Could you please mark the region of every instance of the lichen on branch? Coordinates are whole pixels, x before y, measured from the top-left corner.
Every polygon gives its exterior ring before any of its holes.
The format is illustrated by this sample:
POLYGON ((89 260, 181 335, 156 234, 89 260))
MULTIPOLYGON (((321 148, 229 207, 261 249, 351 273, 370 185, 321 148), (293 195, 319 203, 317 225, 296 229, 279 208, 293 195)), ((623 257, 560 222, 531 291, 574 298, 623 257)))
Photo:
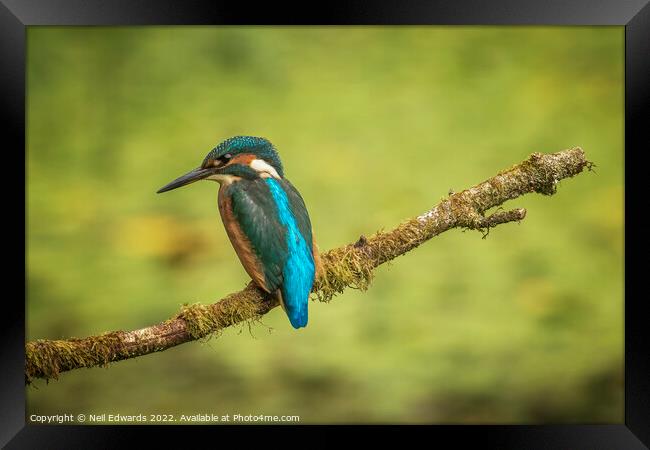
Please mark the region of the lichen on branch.
MULTIPOLYGON (((548 195, 555 194, 559 180, 573 177, 586 169, 591 170, 594 164, 586 160, 582 149, 578 147, 550 154, 534 153, 526 160, 477 185, 458 193, 453 193, 425 213, 402 223, 390 231, 380 231, 368 237, 362 236, 355 242, 326 252, 321 255, 323 269, 312 290, 312 298, 326 302, 349 287, 362 290, 367 289, 372 279, 374 268, 408 252, 435 236, 452 228, 476 229, 482 232, 484 238, 492 227, 505 223, 522 221, 526 215, 526 209, 500 210, 486 216, 486 212, 510 200, 532 192, 548 195)), ((36 378, 55 379, 63 372, 84 367, 105 366, 113 362, 165 350, 180 344, 218 334, 225 328, 244 322, 257 320, 278 305, 277 299, 258 288, 251 282, 241 291, 233 293, 210 305, 184 305, 179 313, 164 322, 134 331, 115 331, 81 339, 51 340, 40 339, 26 344, 25 380, 28 385, 36 378)))

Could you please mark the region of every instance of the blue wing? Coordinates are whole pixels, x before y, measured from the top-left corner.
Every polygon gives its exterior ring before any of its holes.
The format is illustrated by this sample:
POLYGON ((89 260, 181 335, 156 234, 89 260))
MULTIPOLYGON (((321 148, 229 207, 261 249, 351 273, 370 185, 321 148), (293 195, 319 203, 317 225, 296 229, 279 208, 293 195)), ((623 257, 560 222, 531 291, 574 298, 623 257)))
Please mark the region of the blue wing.
MULTIPOLYGON (((274 200, 262 179, 253 181, 247 180, 239 181, 225 187, 224 197, 228 197, 234 221, 245 237, 244 241, 232 240, 234 247, 250 247, 255 259, 254 263, 242 259, 242 263, 249 273, 261 272, 261 276, 253 277, 253 279, 262 279, 261 287, 269 292, 274 292, 279 289, 283 281, 283 269, 287 256, 287 248, 284 228, 279 220, 274 200)), ((227 231, 230 226, 226 225, 227 231)))
POLYGON ((277 206, 280 222, 286 227, 287 257, 283 270, 284 281, 281 288, 282 299, 289 319, 294 328, 306 327, 308 320, 308 307, 309 295, 314 281, 315 267, 312 251, 312 244, 311 227, 307 211, 300 195, 288 181, 268 178, 266 180, 277 206))
POLYGON ((315 272, 311 226, 307 210, 299 193, 288 181, 266 178, 253 181, 240 181, 231 185, 232 211, 257 256, 264 273, 266 288, 272 292, 279 289, 284 308, 293 327, 298 328, 306 326, 308 319, 308 298, 313 284, 315 272))

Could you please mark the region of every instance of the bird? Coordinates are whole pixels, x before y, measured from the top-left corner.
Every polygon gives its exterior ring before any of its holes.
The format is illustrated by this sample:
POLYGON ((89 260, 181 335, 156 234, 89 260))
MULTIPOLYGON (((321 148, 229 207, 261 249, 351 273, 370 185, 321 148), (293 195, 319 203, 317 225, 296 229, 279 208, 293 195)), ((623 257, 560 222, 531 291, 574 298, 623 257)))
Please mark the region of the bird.
POLYGON ((224 140, 209 151, 200 166, 177 178, 156 191, 162 193, 202 180, 218 181, 217 204, 226 233, 242 265, 255 284, 264 291, 277 297, 293 328, 297 329, 308 326, 308 301, 315 279, 322 269, 318 248, 315 242, 310 218, 304 201, 298 190, 285 178, 283 166, 278 152, 268 139, 254 136, 236 136, 224 140))

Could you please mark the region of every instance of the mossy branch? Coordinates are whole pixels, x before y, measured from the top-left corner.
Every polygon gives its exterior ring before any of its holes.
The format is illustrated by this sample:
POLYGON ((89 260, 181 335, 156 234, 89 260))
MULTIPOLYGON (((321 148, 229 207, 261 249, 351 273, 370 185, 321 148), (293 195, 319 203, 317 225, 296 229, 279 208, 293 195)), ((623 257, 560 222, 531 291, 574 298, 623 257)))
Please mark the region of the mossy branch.
MULTIPOLYGON (((348 287, 366 290, 376 267, 406 253, 438 234, 457 227, 482 231, 485 237, 491 228, 500 224, 523 220, 526 214, 524 209, 498 211, 486 216, 486 211, 528 193, 535 192, 547 195, 554 195, 558 181, 580 174, 585 168, 591 169, 593 164, 586 160, 582 148, 575 148, 551 154, 534 153, 525 161, 475 186, 458 193, 452 193, 426 213, 405 222, 388 232, 379 232, 367 238, 363 236, 354 243, 322 253, 323 270, 313 288, 313 297, 321 301, 328 301, 348 287)), ((183 343, 210 336, 238 323, 256 320, 277 306, 277 299, 266 294, 251 283, 241 291, 229 295, 213 304, 183 306, 179 313, 164 322, 134 331, 115 331, 96 336, 63 340, 38 340, 26 343, 26 358, 25 377, 27 385, 37 378, 54 379, 62 372, 85 367, 104 366, 111 362, 132 358, 168 349, 183 343)))

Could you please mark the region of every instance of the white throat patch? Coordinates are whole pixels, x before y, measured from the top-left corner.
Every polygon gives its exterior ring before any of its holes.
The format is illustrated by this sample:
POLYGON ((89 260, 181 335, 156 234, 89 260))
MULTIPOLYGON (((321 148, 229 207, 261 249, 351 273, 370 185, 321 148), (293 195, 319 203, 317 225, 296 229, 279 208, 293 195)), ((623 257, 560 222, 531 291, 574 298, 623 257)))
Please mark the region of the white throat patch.
POLYGON ((280 177, 276 170, 270 165, 266 162, 260 159, 255 159, 250 162, 250 167, 259 173, 261 177, 273 177, 280 180, 280 177))
POLYGON ((232 183, 240 178, 232 175, 224 174, 215 174, 205 178, 208 180, 212 180, 224 185, 228 185, 232 183))

